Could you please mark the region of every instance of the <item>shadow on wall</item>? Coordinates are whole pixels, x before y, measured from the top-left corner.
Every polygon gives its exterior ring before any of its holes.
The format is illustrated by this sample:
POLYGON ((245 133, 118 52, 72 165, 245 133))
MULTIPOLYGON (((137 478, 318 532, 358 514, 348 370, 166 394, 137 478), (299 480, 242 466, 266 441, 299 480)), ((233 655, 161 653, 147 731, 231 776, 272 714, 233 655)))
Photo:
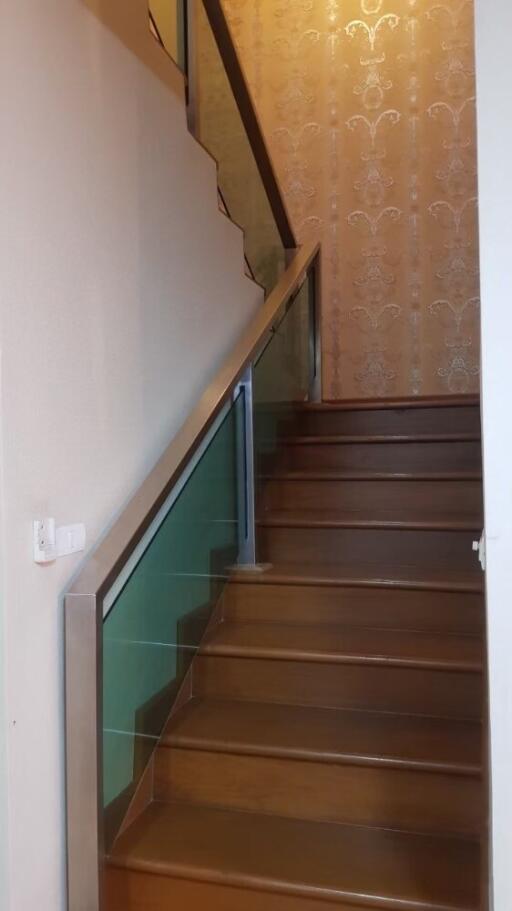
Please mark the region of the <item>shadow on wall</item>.
POLYGON ((183 75, 175 63, 158 45, 150 32, 149 19, 148 0, 78 0, 81 4, 106 26, 149 70, 180 98, 184 97, 184 86, 183 75))

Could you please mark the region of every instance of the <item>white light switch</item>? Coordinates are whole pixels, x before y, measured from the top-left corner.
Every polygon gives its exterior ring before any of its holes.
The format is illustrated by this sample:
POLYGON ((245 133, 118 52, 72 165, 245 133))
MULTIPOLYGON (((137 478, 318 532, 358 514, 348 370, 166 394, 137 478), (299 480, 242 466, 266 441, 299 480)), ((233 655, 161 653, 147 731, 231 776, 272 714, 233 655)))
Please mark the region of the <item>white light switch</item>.
POLYGON ((52 562, 58 558, 85 550, 86 537, 85 524, 78 524, 56 527, 53 517, 34 521, 33 533, 34 541, 34 560, 38 563, 47 563, 52 562))

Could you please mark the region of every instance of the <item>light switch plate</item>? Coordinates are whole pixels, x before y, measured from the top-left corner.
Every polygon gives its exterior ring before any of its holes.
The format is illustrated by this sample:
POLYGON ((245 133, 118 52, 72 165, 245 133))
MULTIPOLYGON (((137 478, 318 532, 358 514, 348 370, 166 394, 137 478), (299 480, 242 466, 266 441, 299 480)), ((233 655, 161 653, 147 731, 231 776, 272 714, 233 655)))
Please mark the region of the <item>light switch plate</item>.
POLYGON ((58 558, 85 550, 86 536, 85 525, 81 523, 65 526, 56 527, 54 518, 50 517, 34 521, 33 528, 34 561, 42 564, 52 562, 58 558))

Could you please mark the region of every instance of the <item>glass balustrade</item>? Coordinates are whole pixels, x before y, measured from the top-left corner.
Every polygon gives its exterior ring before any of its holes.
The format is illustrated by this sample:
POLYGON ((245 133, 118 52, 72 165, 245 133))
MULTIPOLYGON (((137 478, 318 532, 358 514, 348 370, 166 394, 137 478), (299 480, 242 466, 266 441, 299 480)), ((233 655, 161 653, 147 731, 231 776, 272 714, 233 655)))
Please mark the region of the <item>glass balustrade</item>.
POLYGON ((185 6, 186 0, 149 0, 150 22, 151 29, 168 53, 182 70, 186 70, 186 13, 185 6))
POLYGON ((105 839, 107 850, 117 832, 165 724, 233 566, 247 554, 247 541, 254 533, 252 522, 255 488, 252 467, 256 463, 256 474, 261 480, 267 460, 275 458, 280 435, 293 426, 295 408, 306 400, 312 383, 311 332, 313 324, 314 285, 307 277, 295 295, 286 303, 229 402, 218 417, 199 451, 111 589, 104 602, 103 643, 103 787, 105 839))
POLYGON ((220 206, 243 230, 248 271, 269 293, 275 285, 286 264, 286 254, 265 186, 221 55, 202 0, 190 3, 185 0, 150 0, 150 15, 151 27, 168 52, 182 69, 188 68, 187 78, 191 127, 196 137, 217 161, 220 206))
POLYGON ((274 329, 270 339, 255 363, 253 375, 254 429, 255 469, 257 478, 264 478, 277 454, 280 436, 293 430, 297 404, 306 400, 313 381, 314 363, 312 356, 313 349, 311 335, 314 322, 313 305, 314 288, 308 277, 304 282, 293 300, 288 305, 274 329))
POLYGON ((121 588, 103 622, 103 789, 107 846, 118 827, 167 718, 220 595, 230 567, 236 562, 239 549, 240 523, 244 521, 239 506, 239 436, 243 426, 244 394, 240 393, 227 412, 192 472, 156 529, 151 532, 144 551, 126 579, 121 579, 121 588))
POLYGON ((190 84, 192 88, 196 136, 210 152, 218 163, 218 175, 219 187, 231 218, 242 227, 245 237, 245 252, 254 276, 269 292, 275 285, 285 266, 285 252, 263 181, 228 78, 224 64, 202 2, 197 2, 190 26, 193 30, 194 58, 193 70, 190 74, 190 84))

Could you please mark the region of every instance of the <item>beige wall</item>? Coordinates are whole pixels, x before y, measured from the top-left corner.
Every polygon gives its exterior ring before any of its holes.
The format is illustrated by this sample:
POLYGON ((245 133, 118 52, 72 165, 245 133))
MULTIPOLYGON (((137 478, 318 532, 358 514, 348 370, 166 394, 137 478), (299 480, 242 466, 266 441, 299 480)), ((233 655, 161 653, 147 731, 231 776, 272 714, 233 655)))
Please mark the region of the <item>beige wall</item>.
POLYGON ((324 396, 331 398, 457 393, 479 389, 479 295, 476 202, 473 13, 471 0, 223 0, 240 51, 299 239, 320 236, 323 244, 323 312, 324 396))
POLYGON ((9 911, 59 911, 64 908, 64 811, 62 595, 83 557, 66 558, 42 568, 31 561, 31 522, 39 516, 54 516, 58 523, 85 522, 89 548, 100 538, 172 436, 261 300, 261 292, 245 277, 241 234, 217 209, 215 165, 186 132, 182 79, 148 32, 147 0, 21 0, 1 6, 0 51, 1 182, 0 237, 1 438, 0 443, 2 573, 8 726, 7 769, 9 792, 9 911))

